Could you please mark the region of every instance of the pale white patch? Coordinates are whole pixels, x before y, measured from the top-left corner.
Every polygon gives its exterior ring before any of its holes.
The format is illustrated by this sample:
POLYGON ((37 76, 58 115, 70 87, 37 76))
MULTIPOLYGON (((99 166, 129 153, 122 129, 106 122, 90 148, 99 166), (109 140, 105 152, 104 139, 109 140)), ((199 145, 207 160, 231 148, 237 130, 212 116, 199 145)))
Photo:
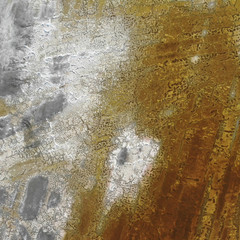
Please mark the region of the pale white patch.
POLYGON ((234 88, 231 92, 230 90, 230 98, 233 99, 235 98, 236 94, 236 90, 234 88))
POLYGON ((216 6, 216 2, 214 1, 208 3, 208 8, 211 9, 215 8, 216 6))
POLYGON ((202 31, 202 37, 205 37, 208 33, 209 32, 205 29, 203 30, 202 31))
POLYGON ((154 158, 155 158, 160 148, 160 143, 150 138, 146 137, 138 137, 135 132, 134 127, 130 127, 125 129, 116 140, 117 148, 111 152, 108 162, 107 162, 111 171, 107 190, 106 194, 105 203, 108 211, 115 200, 116 200, 124 195, 136 197, 139 182, 141 181, 148 170, 150 170, 154 162, 154 158), (124 148, 127 150, 127 157, 125 162, 119 162, 119 158, 124 148))
POLYGON ((198 55, 194 55, 196 56, 191 57, 191 61, 193 64, 197 64, 200 58, 198 55))

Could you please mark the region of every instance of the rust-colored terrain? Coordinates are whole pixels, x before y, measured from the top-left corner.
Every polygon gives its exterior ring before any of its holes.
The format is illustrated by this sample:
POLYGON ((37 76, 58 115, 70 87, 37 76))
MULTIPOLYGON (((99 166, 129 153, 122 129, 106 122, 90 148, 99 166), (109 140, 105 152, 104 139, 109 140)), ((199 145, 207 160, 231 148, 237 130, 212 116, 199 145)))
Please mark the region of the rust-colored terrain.
MULTIPOLYGON (((106 76, 106 87, 102 94, 103 106, 96 115, 99 124, 92 131, 92 148, 88 163, 90 172, 94 173, 98 182, 90 192, 78 186, 77 180, 79 175, 84 174, 80 170, 73 173, 73 179, 69 186, 76 191, 75 202, 72 208, 72 214, 68 224, 65 240, 92 239, 117 240, 195 240, 240 239, 240 137, 239 132, 240 110, 240 79, 239 44, 240 4, 236 1, 216 1, 213 8, 209 3, 197 4, 187 2, 161 1, 139 1, 114 9, 107 17, 123 16, 127 28, 130 29, 129 64, 123 64, 114 76, 119 80, 113 83, 111 76, 106 76), (137 133, 146 135, 163 143, 152 169, 145 177, 141 185, 137 199, 133 202, 125 197, 115 204, 105 216, 103 200, 109 172, 105 164, 111 147, 111 142, 117 130, 133 123, 136 125, 137 133)), ((70 8, 66 0, 66 15, 70 8)), ((103 17, 96 13, 96 17, 103 17)))

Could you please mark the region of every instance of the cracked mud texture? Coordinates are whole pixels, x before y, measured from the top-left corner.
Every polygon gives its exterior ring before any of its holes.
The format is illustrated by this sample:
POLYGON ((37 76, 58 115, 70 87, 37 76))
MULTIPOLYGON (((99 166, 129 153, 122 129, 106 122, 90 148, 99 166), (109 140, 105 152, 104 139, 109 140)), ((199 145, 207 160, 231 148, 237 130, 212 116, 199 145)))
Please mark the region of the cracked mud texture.
POLYGON ((75 240, 145 240, 208 240, 227 239, 236 240, 240 238, 240 154, 239 150, 240 138, 239 129, 240 113, 239 48, 240 2, 236 0, 153 1, 87 0, 33 0, 1 0, 0 5, 0 204, 0 239, 75 240))

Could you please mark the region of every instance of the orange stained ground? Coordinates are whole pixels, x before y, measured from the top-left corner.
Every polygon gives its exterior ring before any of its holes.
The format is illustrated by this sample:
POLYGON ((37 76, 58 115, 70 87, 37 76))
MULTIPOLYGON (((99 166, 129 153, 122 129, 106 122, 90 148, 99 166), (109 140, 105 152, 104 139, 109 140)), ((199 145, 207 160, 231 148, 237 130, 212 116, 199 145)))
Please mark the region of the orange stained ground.
POLYGON ((96 115, 97 123, 92 132, 92 150, 85 168, 97 177, 97 184, 89 191, 82 187, 78 176, 85 176, 83 170, 75 169, 70 186, 76 193, 75 200, 64 240, 89 240, 94 239, 117 240, 195 240, 240 239, 240 138, 239 131, 240 109, 240 67, 238 54, 240 17, 238 1, 217 1, 215 8, 210 8, 208 4, 196 5, 184 2, 148 1, 152 3, 143 5, 139 3, 125 9, 124 13, 120 11, 127 27, 131 30, 130 59, 128 64, 122 64, 118 72, 114 73, 119 82, 113 84, 111 76, 106 76, 106 89, 102 95, 102 107, 96 115), (112 140, 118 130, 132 123, 136 124, 137 133, 162 141, 162 146, 151 173, 146 176, 140 187, 139 194, 135 202, 125 198, 115 204, 107 215, 103 215, 104 209, 103 200, 109 175, 109 170, 104 163, 107 159, 112 148, 112 140))

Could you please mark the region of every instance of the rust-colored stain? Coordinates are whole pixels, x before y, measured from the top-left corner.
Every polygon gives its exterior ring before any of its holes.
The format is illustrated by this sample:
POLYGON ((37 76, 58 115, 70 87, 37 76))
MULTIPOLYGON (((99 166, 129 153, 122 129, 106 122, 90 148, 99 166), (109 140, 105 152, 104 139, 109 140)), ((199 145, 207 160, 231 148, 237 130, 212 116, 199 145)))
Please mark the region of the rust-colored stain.
POLYGON ((238 26, 240 22, 239 7, 235 1, 217 1, 214 10, 206 4, 199 7, 185 2, 163 3, 146 5, 146 9, 138 11, 137 7, 127 8, 124 16, 126 24, 133 19, 135 23, 129 26, 131 30, 130 63, 117 73, 118 82, 112 87, 110 79, 106 79, 106 89, 103 93, 103 107, 96 117, 100 122, 92 132, 92 150, 89 161, 85 167, 96 176, 97 184, 89 191, 81 187, 80 178, 86 177, 83 170, 75 170, 70 185, 76 194, 71 217, 68 224, 65 240, 92 239, 117 240, 145 240, 230 239, 240 239, 240 146, 239 124, 240 116, 240 75, 238 49, 238 26), (151 173, 144 179, 134 204, 126 199, 116 202, 108 214, 104 215, 103 197, 105 192, 109 171, 104 164, 112 147, 111 141, 117 129, 125 127, 132 122, 136 123, 137 133, 144 133, 151 137, 162 141, 162 148, 157 157, 156 163, 151 173), (157 14, 155 8, 160 10, 157 14))

